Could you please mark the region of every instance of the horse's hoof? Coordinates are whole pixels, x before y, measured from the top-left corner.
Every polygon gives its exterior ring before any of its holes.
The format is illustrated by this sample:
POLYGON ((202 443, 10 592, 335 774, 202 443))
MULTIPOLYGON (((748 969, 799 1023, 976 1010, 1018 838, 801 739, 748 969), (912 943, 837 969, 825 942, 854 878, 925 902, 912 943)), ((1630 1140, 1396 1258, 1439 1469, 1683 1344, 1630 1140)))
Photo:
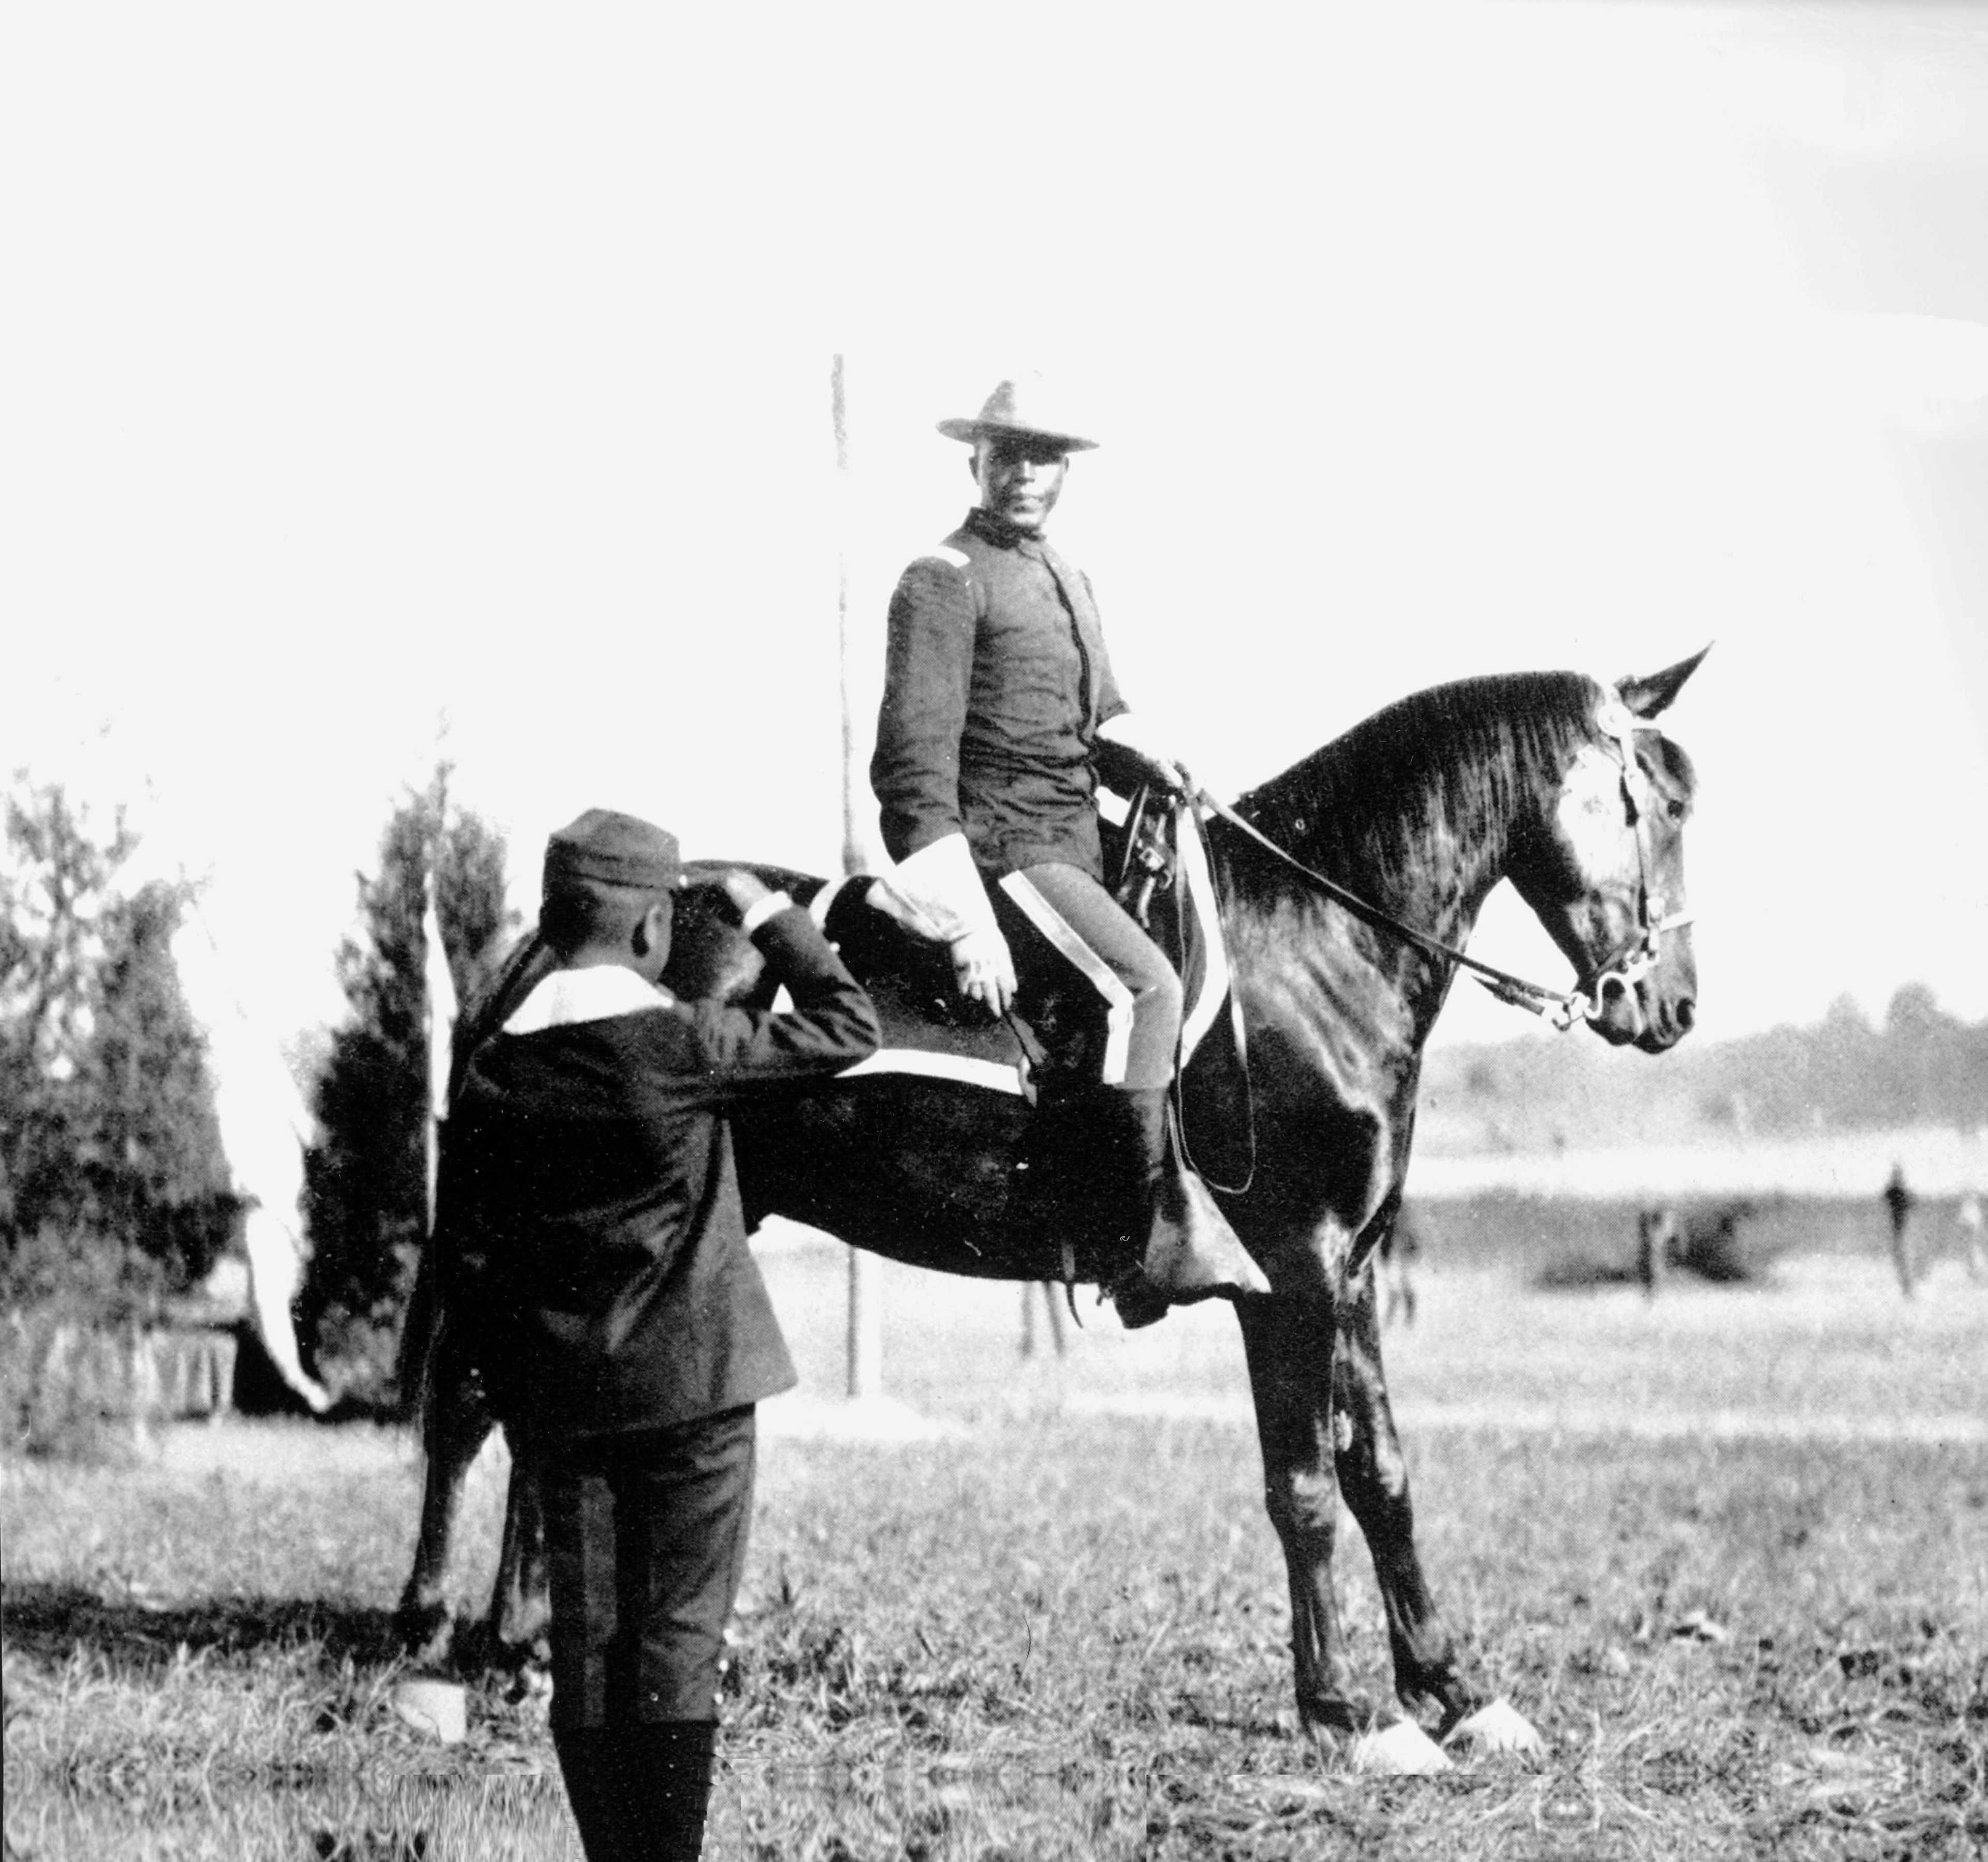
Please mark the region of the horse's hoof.
POLYGON ((1545 1745, 1538 1731, 1502 1697, 1490 1702, 1462 1719, 1444 1736, 1444 1745, 1474 1749, 1488 1754, 1500 1753, 1543 1756, 1545 1745))
POLYGON ((418 1664, 432 1665, 444 1662, 451 1653, 454 1627, 453 1617, 445 1605, 401 1607, 394 1617, 394 1631, 402 1650, 418 1664))
POLYGON ((1351 1756, 1351 1768, 1357 1772, 1392 1776, 1432 1775, 1452 1769, 1452 1762, 1442 1750, 1415 1722, 1404 1718, 1362 1735, 1354 1745, 1351 1756))

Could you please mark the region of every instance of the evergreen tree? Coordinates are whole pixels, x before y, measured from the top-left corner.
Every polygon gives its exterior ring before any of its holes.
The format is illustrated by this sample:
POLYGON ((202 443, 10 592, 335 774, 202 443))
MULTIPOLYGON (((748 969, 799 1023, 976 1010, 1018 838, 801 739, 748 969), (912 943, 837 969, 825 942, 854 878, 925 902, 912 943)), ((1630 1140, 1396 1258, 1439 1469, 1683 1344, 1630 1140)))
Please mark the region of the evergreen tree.
POLYGON ((205 1038, 187 1005, 171 946, 193 890, 182 883, 151 882, 106 913, 103 954, 91 988, 91 1029, 76 1077, 88 1110, 77 1160, 101 1229, 123 1238, 131 1255, 126 1276, 135 1283, 150 1282, 161 1298, 185 1292, 205 1277, 228 1242, 239 1207, 221 1137, 205 1038))
POLYGON ((0 872, 0 1090, 8 1112, 0 1124, 0 1296, 15 1306, 59 1300, 99 1319, 155 1317, 164 1302, 202 1277, 225 1244, 238 1210, 216 1118, 205 1039, 185 1004, 170 946, 192 889, 182 881, 156 881, 126 895, 117 880, 137 843, 120 816, 102 840, 58 784, 36 789, 19 777, 6 802, 7 864, 0 872))
POLYGON ((360 931, 340 945, 336 968, 351 1013, 333 1036, 312 1094, 319 1136, 306 1153, 303 1212, 310 1253, 298 1308, 300 1333, 323 1373, 352 1397, 380 1405, 395 1402, 391 1364, 397 1331, 427 1230, 428 1073, 424 916, 428 874, 434 871, 438 917, 458 1001, 468 998, 517 925, 505 903, 504 840, 477 816, 449 804, 446 765, 424 792, 410 793, 390 816, 381 838, 377 875, 357 877, 360 931))

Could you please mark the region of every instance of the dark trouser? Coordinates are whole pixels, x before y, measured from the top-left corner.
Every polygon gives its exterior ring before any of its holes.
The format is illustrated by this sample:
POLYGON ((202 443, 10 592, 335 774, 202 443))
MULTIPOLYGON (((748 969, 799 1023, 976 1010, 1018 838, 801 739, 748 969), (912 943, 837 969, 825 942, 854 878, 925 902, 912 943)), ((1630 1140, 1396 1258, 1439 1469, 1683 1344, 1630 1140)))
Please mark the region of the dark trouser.
POLYGON ((1182 1014, 1182 985, 1167 957, 1097 881, 1077 867, 1044 863, 1002 877, 993 890, 997 914, 1017 971, 1019 1015, 1041 1030, 1057 1062, 1092 1083, 1134 1090, 1167 1087, 1172 1080, 1182 1014))
POLYGON ((678 1426, 552 1447, 543 1453, 546 1543, 550 1573, 555 1743, 590 1862, 636 1856, 696 1857, 708 1798, 725 1629, 743 1567, 755 1471, 756 1411, 747 1406, 678 1426))

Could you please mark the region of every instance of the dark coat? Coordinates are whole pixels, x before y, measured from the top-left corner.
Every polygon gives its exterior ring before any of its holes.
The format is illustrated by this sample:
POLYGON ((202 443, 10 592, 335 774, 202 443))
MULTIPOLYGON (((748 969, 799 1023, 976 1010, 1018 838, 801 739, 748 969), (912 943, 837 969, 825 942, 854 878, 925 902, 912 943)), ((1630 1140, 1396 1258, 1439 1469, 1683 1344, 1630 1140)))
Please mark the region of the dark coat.
POLYGON ((976 509, 938 553, 912 563, 901 576, 891 604, 886 680, 871 773, 888 851, 898 860, 948 834, 963 830, 980 868, 992 877, 1043 861, 1064 861, 1101 879, 1094 765, 1098 725, 1127 709, 1113 678, 1089 581, 1046 545, 976 509))
MULTIPOLYGON (((786 909, 756 934, 772 972, 791 992, 793 1012, 775 1014, 674 1000, 661 992, 630 1010, 532 1027, 532 1002, 467 1059, 454 1097, 444 1139, 441 1222, 490 1343, 484 1361, 503 1411, 546 1441, 668 1426, 753 1402, 791 1387, 796 1377, 758 1269, 748 1249, 725 1111, 746 1097, 828 1077, 874 1051, 879 1036, 871 1005, 803 910, 786 909)), ((560 972, 538 985, 543 991, 588 972, 560 972)))

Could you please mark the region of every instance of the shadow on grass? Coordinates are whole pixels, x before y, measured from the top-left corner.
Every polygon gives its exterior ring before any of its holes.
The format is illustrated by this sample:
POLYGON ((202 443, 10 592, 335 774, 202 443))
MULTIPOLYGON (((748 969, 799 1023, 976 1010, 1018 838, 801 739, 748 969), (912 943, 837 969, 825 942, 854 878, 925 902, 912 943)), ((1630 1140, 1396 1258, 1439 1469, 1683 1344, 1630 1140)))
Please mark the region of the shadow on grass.
POLYGON ((142 1671, 171 1664, 180 1648, 232 1658, 316 1645, 327 1662, 386 1665, 401 1658, 404 1648, 390 1610, 327 1600, 239 1597, 160 1607, 136 1600, 112 1600, 76 1586, 9 1583, 0 1596, 9 1649, 42 1662, 59 1664, 80 1649, 123 1669, 142 1671))
POLYGON ((25 1862, 103 1857, 184 1862, 187 1857, 225 1856, 236 1862, 446 1862, 472 1857, 478 1862, 582 1862, 563 1789, 549 1779, 460 1781, 384 1779, 370 1785, 355 1779, 287 1792, 235 1793, 164 1810, 141 1808, 110 1796, 80 1800, 57 1793, 22 1804, 10 1791, 8 1807, 8 1853, 25 1862))

